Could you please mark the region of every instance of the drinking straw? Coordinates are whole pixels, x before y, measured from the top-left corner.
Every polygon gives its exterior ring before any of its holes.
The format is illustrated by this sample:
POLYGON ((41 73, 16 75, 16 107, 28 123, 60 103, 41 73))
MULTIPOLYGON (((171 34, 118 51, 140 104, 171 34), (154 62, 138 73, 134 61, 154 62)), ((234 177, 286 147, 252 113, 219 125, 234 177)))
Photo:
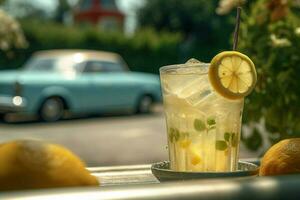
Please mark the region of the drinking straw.
POLYGON ((233 50, 236 51, 237 49, 238 42, 239 32, 240 27, 241 15, 242 7, 241 9, 240 2, 237 8, 236 23, 234 34, 233 50))

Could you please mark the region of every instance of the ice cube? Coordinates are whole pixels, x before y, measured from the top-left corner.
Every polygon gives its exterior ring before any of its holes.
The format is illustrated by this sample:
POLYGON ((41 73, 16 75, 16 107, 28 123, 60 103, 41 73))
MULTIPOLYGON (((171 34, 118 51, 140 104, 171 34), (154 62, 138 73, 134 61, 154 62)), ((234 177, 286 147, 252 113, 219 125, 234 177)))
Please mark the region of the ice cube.
POLYGON ((164 75, 163 79, 162 77, 163 88, 165 93, 178 95, 178 94, 182 92, 184 88, 188 87, 195 79, 195 78, 190 76, 172 75, 164 75))
POLYGON ((205 110, 210 108, 214 106, 211 106, 215 104, 215 100, 216 98, 214 93, 209 90, 207 90, 202 93, 198 97, 193 99, 193 103, 196 107, 201 109, 205 109, 205 110))
POLYGON ((190 81, 186 82, 186 84, 180 88, 177 92, 178 97, 181 98, 187 98, 198 94, 199 96, 201 92, 202 92, 204 88, 207 83, 205 79, 197 77, 190 81))
POLYGON ((178 96, 179 98, 183 98, 184 99, 202 92, 203 91, 203 87, 209 87, 208 78, 206 74, 208 69, 208 65, 198 65, 195 63, 201 63, 201 62, 195 59, 191 59, 186 63, 178 66, 181 66, 175 70, 173 74, 166 74, 162 76, 162 82, 163 88, 165 93, 174 94, 178 96), (191 68, 188 67, 191 66, 191 68))
POLYGON ((190 104, 194 106, 197 106, 202 103, 200 102, 206 101, 210 101, 211 91, 208 89, 204 90, 202 90, 199 92, 192 95, 185 99, 190 103, 188 104, 190 104))
POLYGON ((202 62, 194 58, 189 59, 186 63, 187 64, 198 64, 202 63, 202 62))
POLYGON ((195 79, 188 84, 187 84, 183 87, 181 87, 181 89, 177 94, 179 98, 182 98, 186 100, 190 105, 195 106, 196 106, 208 96, 212 93, 210 86, 208 82, 207 77, 199 77, 195 79))

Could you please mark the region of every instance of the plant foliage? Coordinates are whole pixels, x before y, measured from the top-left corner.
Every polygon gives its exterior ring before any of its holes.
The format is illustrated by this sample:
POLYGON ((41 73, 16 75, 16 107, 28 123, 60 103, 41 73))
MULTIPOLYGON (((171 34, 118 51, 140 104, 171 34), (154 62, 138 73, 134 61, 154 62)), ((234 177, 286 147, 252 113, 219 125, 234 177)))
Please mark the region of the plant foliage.
MULTIPOLYGON (((263 0, 258 0, 252 6, 251 11, 249 16, 245 16, 242 25, 240 45, 240 51, 250 56, 256 65, 258 74, 258 83, 254 93, 246 100, 244 119, 247 123, 258 122, 262 119, 266 128, 269 133, 269 138, 272 144, 284 138, 296 137, 300 137, 300 81, 299 77, 300 71, 300 16, 299 1, 263 0)), ((259 131, 255 129, 253 134, 257 134, 255 138, 261 137, 259 131)), ((251 139, 247 141, 251 144, 251 139)))
POLYGON ((138 20, 140 28, 151 27, 158 31, 165 30, 171 32, 178 32, 182 33, 184 41, 181 45, 182 57, 181 62, 185 61, 189 58, 194 57, 202 61, 209 62, 212 58, 216 54, 231 47, 230 41, 234 27, 234 14, 221 16, 216 13, 219 1, 220 0, 189 0, 185 1, 179 0, 148 0, 145 5, 138 12, 138 20))

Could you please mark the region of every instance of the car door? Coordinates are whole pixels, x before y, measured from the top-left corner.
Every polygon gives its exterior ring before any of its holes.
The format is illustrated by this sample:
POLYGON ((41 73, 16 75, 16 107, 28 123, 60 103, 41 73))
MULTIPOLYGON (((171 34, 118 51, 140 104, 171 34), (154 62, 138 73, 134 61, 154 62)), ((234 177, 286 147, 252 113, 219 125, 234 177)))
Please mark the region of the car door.
POLYGON ((88 60, 83 72, 84 76, 87 76, 90 82, 90 86, 89 90, 91 93, 88 98, 89 106, 88 104, 88 109, 92 111, 111 111, 123 109, 126 109, 132 101, 134 101, 135 96, 134 83, 130 79, 127 72, 123 68, 121 63, 111 61, 95 60, 88 60))

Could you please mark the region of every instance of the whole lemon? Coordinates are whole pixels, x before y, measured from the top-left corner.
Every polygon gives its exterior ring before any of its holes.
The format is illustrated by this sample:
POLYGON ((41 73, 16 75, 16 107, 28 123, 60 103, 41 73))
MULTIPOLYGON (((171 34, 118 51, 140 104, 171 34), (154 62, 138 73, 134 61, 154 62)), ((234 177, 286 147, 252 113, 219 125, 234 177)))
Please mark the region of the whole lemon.
POLYGON ((84 186, 99 185, 97 178, 93 176, 87 171, 83 162, 75 155, 70 151, 59 145, 46 143, 46 142, 31 140, 19 140, 5 143, 0 145, 0 190, 26 189, 59 187, 80 186, 84 186))
POLYGON ((265 154, 262 160, 259 175, 264 176, 278 175, 285 174, 300 173, 300 138, 294 138, 290 139, 286 139, 281 141, 270 148, 265 154))

